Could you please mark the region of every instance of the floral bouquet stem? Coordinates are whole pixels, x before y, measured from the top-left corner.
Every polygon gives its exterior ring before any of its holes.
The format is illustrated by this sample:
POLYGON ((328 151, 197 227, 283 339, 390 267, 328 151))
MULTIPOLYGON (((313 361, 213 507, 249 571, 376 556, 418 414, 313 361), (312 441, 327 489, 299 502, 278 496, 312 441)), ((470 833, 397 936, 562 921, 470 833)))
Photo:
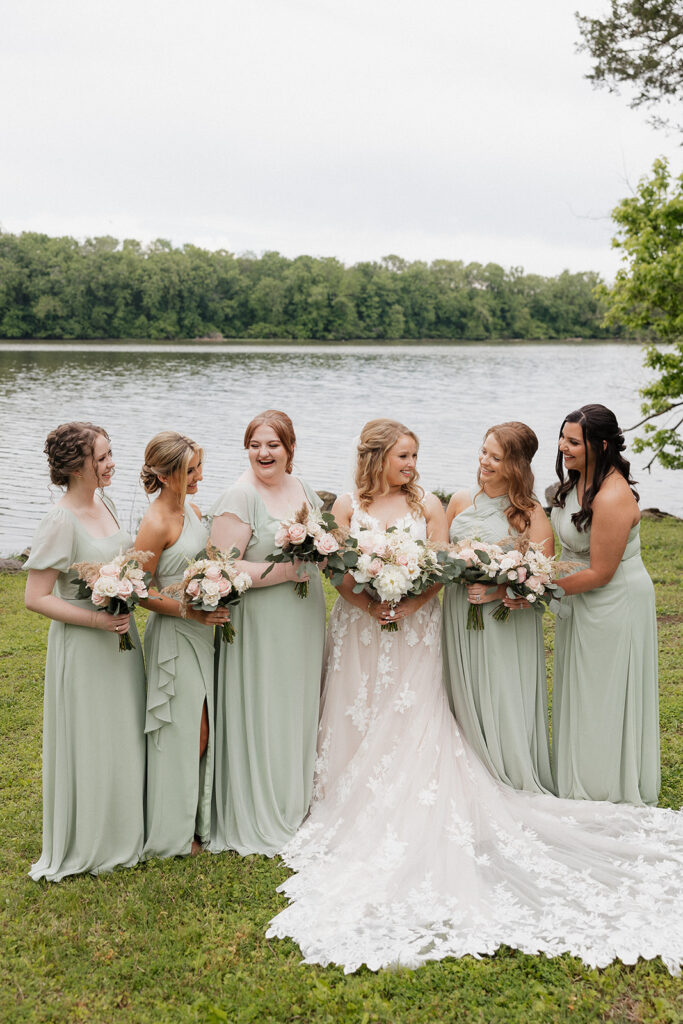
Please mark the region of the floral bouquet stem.
POLYGON ((482 608, 480 605, 470 603, 468 613, 466 627, 469 630, 480 631, 484 629, 484 625, 482 608))
POLYGON ((492 614, 492 618, 498 621, 505 622, 509 619, 511 610, 505 605, 501 602, 492 614))
POLYGON ((221 628, 223 641, 232 644, 234 641, 236 634, 236 630, 229 620, 222 624, 221 628))

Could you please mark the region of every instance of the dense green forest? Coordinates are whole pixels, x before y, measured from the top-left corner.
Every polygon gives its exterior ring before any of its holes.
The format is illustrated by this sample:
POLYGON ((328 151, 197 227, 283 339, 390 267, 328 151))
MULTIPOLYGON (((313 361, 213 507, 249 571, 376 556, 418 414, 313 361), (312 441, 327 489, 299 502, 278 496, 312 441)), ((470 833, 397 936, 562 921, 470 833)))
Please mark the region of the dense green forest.
POLYGON ((460 261, 408 262, 396 256, 348 267, 336 259, 301 256, 290 260, 275 252, 236 255, 223 250, 212 252, 188 244, 178 249, 162 239, 145 246, 135 240, 54 238, 39 233, 0 234, 0 338, 188 338, 217 335, 228 338, 365 339, 434 338, 451 339, 603 337, 616 335, 601 326, 604 308, 594 292, 600 276, 591 272, 545 277, 493 264, 464 263, 460 261))

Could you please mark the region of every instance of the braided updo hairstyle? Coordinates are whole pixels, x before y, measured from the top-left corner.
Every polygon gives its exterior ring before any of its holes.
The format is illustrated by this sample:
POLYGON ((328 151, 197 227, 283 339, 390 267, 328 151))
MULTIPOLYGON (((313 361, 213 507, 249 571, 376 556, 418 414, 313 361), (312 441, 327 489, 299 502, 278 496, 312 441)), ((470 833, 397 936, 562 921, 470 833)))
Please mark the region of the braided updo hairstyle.
MULTIPOLYGON (((607 475, 613 470, 621 474, 627 482, 637 502, 640 498, 630 474, 630 463, 620 454, 626 447, 622 431, 613 412, 601 404, 589 404, 567 415, 560 428, 560 438, 566 422, 580 424, 587 456, 589 445, 595 455, 595 464, 591 486, 585 488, 579 511, 572 514, 571 520, 578 530, 584 530, 590 525, 592 518, 592 503, 607 475)), ((580 471, 568 469, 568 480, 564 479, 564 465, 562 453, 558 450, 556 461, 556 472, 560 483, 553 501, 555 507, 564 508, 567 496, 580 479, 580 471)))
MULTIPOLYGON (((535 501, 533 493, 534 477, 531 468, 531 462, 538 449, 538 439, 534 431, 521 421, 509 421, 491 427, 486 431, 484 443, 490 434, 495 437, 504 452, 504 465, 503 469, 507 479, 507 493, 510 503, 505 512, 509 525, 519 533, 527 532, 531 523, 531 514, 535 506, 535 501)), ((480 471, 478 471, 477 481, 483 491, 480 471)))
POLYGON ((166 430, 155 435, 146 446, 143 466, 140 473, 140 479, 147 495, 153 494, 170 484, 178 494, 182 505, 184 506, 187 488, 187 470, 189 462, 196 453, 203 458, 203 450, 191 439, 174 431, 166 430), (167 478, 165 482, 160 477, 167 478))
MULTIPOLYGON (((419 448, 419 441, 415 433, 398 421, 382 418, 367 422, 362 429, 358 446, 355 479, 360 507, 366 510, 375 497, 388 492, 384 474, 386 456, 402 436, 409 436, 419 448)), ((419 477, 416 469, 413 477, 409 482, 401 486, 401 491, 405 494, 409 507, 418 515, 424 515, 424 507, 422 503, 424 492, 417 482, 419 477)))
POLYGON ((93 458, 95 440, 99 436, 103 436, 109 441, 109 436, 104 429, 89 422, 74 421, 60 425, 48 434, 43 450, 47 457, 51 483, 57 486, 68 486, 70 477, 82 468, 88 458, 93 458))

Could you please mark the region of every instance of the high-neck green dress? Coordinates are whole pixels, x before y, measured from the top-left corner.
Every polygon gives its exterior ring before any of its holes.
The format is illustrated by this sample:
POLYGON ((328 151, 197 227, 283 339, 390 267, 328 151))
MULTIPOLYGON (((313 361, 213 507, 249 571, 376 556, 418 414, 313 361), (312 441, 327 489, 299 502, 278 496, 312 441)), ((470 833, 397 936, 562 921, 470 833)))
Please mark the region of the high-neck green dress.
MULTIPOLYGON (((30 869, 31 878, 58 881, 66 876, 86 872, 94 874, 111 870, 116 865, 131 866, 139 860, 143 845, 143 811, 145 776, 145 677, 141 645, 132 615, 129 628, 136 649, 120 653, 117 633, 52 620, 49 628, 45 677, 43 732, 43 837, 41 858, 30 869)), ((52 593, 70 603, 94 610, 90 599, 79 599, 71 564, 83 561, 106 563, 131 546, 131 537, 123 528, 106 538, 92 537, 75 514, 58 504, 48 512, 36 530, 26 569, 57 569, 59 573, 52 593)), ((115 520, 115 507, 109 498, 102 498, 115 520)))
MULTIPOLYGON (((231 614, 237 635, 232 645, 221 643, 217 674, 215 784, 210 848, 214 853, 231 848, 243 855, 250 853, 276 854, 292 836, 307 813, 311 797, 315 759, 325 627, 325 604, 318 569, 311 567, 308 597, 299 598, 291 581, 248 590, 231 614)), ((214 516, 230 513, 252 528, 244 559, 259 563, 276 550, 275 535, 281 521, 271 516, 258 492, 247 482, 238 482, 222 495, 213 509, 214 516)), ((313 490, 301 480, 309 505, 319 507, 321 502, 313 490)))
MULTIPOLYGON (((643 804, 657 803, 660 784, 660 764, 658 695, 657 634, 654 588, 641 558, 638 523, 630 530, 624 554, 611 581, 603 587, 561 599, 569 610, 569 616, 558 620, 556 631, 553 694, 553 757, 559 797, 643 804)), ((590 563, 590 529, 578 532, 570 517, 580 508, 575 488, 568 494, 565 507, 552 509, 552 522, 562 546, 562 559, 590 563)))
MULTIPOLYGON (((469 607, 466 588, 458 583, 446 588, 443 604, 443 634, 444 680, 451 708, 467 741, 494 777, 516 789, 548 793, 554 793, 549 748, 546 675, 541 617, 532 609, 513 610, 505 623, 491 617, 500 602, 488 602, 482 606, 485 627, 482 631, 468 630, 466 626, 469 607)), ((450 540, 455 542, 474 537, 484 542, 497 543, 508 536, 509 526, 505 511, 509 504, 508 496, 490 497, 481 491, 473 496, 471 505, 454 518, 450 530, 450 540)))
MULTIPOLYGON (((195 833, 204 843, 209 840, 214 747, 213 726, 213 669, 214 661, 213 628, 195 621, 156 613, 151 611, 146 624, 144 642, 148 684, 146 724, 147 742, 147 785, 145 858, 190 854, 195 833), (207 748, 200 761, 199 754, 200 724, 204 701, 207 707, 210 728, 207 748)), ((180 580, 188 564, 206 545, 208 533, 187 501, 182 531, 177 541, 161 553, 155 574, 156 585, 161 589, 180 580)))

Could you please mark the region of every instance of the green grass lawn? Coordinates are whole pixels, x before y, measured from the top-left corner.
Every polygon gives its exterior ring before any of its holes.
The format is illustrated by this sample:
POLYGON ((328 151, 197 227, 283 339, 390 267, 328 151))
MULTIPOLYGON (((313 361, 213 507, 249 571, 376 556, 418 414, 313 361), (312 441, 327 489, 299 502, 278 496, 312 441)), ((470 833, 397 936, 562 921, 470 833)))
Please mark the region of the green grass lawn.
MULTIPOLYGON (((355 1024, 447 1021, 486 1024, 548 1024, 552 1022, 680 1022, 683 1018, 683 982, 672 978, 658 960, 591 971, 569 956, 551 960, 502 948, 493 958, 448 960, 418 969, 344 975, 340 968, 303 967, 295 944, 264 938, 267 922, 285 903, 275 888, 288 872, 278 860, 229 854, 152 862, 98 878, 74 877, 57 884, 31 882, 26 871, 41 851, 41 744, 42 680, 48 622, 23 608, 23 576, 0 576, 0 714, 2 725, 0 919, 0 1022, 110 1022, 141 1024, 148 1022, 347 1022, 355 1024)), ((644 558, 656 585, 659 624, 663 782, 661 804, 675 808, 683 804, 683 684, 681 678, 683 603, 683 522, 643 522, 644 558)), ((552 619, 545 617, 549 667, 552 659, 552 619)))

